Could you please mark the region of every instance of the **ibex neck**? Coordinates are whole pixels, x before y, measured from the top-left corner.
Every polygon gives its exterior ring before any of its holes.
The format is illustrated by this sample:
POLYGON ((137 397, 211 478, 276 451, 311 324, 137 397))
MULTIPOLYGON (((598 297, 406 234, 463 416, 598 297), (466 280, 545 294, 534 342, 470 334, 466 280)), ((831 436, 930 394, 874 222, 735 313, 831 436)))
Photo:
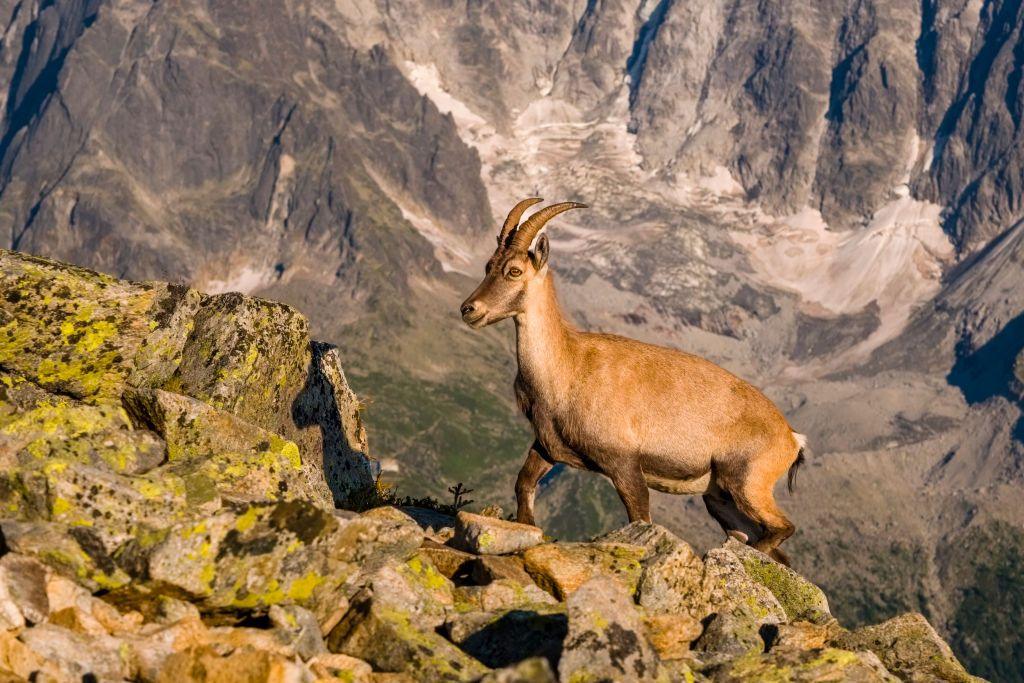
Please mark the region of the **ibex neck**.
POLYGON ((555 290, 552 273, 548 272, 542 281, 537 282, 528 296, 524 312, 515 317, 517 336, 517 351, 519 371, 526 383, 539 390, 561 383, 556 380, 570 370, 571 360, 570 346, 573 330, 562 315, 555 290))

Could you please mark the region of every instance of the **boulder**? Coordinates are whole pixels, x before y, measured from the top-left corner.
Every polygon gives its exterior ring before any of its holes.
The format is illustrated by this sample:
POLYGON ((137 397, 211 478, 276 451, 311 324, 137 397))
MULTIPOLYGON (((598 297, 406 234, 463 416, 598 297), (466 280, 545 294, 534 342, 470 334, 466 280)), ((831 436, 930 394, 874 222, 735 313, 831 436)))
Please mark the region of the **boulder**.
POLYGON ((8 549, 17 553, 33 557, 60 573, 92 591, 117 589, 129 583, 131 579, 114 561, 88 527, 68 527, 61 524, 46 522, 23 522, 12 520, 0 520, 0 532, 8 549))
POLYGON ((702 589, 705 614, 718 613, 737 613, 744 619, 752 619, 759 624, 775 624, 785 622, 788 618, 784 609, 770 589, 751 577, 739 557, 729 549, 724 547, 710 550, 704 557, 704 573, 702 577, 702 589))
POLYGON ((956 681, 965 683, 980 680, 969 674, 923 615, 916 613, 907 613, 877 625, 868 626, 841 634, 834 641, 834 646, 854 650, 869 650, 877 655, 888 670, 902 679, 910 681, 956 681))
POLYGON ((785 681, 815 683, 822 681, 840 681, 852 683, 896 683, 899 679, 891 675, 873 653, 830 649, 823 650, 793 651, 764 654, 753 652, 731 660, 707 672, 711 681, 726 683, 753 681, 785 681))
POLYGON ((704 627, 702 623, 684 611, 679 613, 657 613, 645 615, 643 619, 644 631, 648 639, 654 647, 662 661, 678 660, 688 656, 691 643, 701 636, 704 627))
MULTIPOLYGON (((165 445, 157 435, 145 429, 135 429, 128 415, 120 404, 111 402, 92 404, 66 397, 43 393, 31 401, 6 402, 6 414, 0 415, 0 461, 10 477, 12 468, 35 469, 54 462, 76 462, 119 473, 138 474, 150 471, 165 459, 165 445)), ((8 395, 31 384, 27 380, 6 374, 6 382, 13 385, 8 395)))
POLYGON ((420 628, 433 629, 444 623, 447 610, 454 605, 454 585, 430 564, 414 556, 407 562, 394 564, 383 567, 369 577, 366 583, 379 605, 407 614, 420 628))
POLYGON ((559 678, 564 681, 641 680, 646 681, 669 680, 655 650, 645 637, 641 617, 634 604, 631 595, 621 582, 606 576, 598 576, 587 581, 569 596, 567 603, 569 621, 568 630, 558 668, 559 678))
POLYGON ((268 613, 269 617, 278 634, 278 639, 288 645, 300 657, 304 660, 309 660, 317 656, 327 654, 327 649, 321 631, 320 625, 315 615, 307 609, 294 605, 272 605, 268 613))
POLYGON ((353 598, 352 606, 338 625, 330 632, 327 641, 330 650, 365 660, 378 671, 386 672, 407 673, 417 680, 462 681, 476 680, 488 671, 484 666, 432 630, 421 629, 413 615, 390 607, 367 589, 353 598))
POLYGON ((345 519, 304 501, 297 500, 227 509, 201 521, 178 524, 150 539, 137 539, 125 546, 118 560, 130 569, 138 584, 154 593, 176 592, 189 597, 204 611, 265 609, 282 602, 310 608, 319 619, 325 619, 364 576, 386 562, 408 558, 420 542, 420 531, 415 525, 357 517, 345 519))
POLYGON ((638 603, 648 610, 672 613, 686 612, 698 618, 704 617, 705 604, 702 583, 704 564, 689 545, 660 525, 641 522, 635 522, 601 537, 598 541, 627 543, 644 547, 647 551, 641 562, 642 572, 637 591, 638 603))
POLYGON ((19 635, 19 639, 28 649, 56 667, 64 678, 78 680, 96 679, 101 680, 119 680, 133 677, 135 665, 131 650, 123 640, 103 634, 82 634, 54 624, 45 623, 26 630, 19 635))
POLYGON ((444 626, 449 638, 463 650, 491 668, 510 666, 522 660, 533 657, 543 657, 555 667, 562 649, 562 643, 568 631, 568 620, 564 607, 557 605, 545 606, 540 605, 527 608, 504 609, 482 612, 457 613, 451 616, 444 626))
POLYGON ((130 375, 136 383, 161 383, 180 359, 188 329, 179 322, 190 319, 198 307, 200 295, 185 287, 160 283, 134 283, 50 260, 4 250, 0 252, 0 291, 6 292, 0 303, 0 365, 55 393, 93 402, 117 398, 130 375))
POLYGON ((822 590, 789 568, 779 563, 752 547, 730 538, 724 547, 739 558, 748 576, 770 590, 784 610, 789 620, 798 620, 827 621, 831 616, 827 599, 822 590))
POLYGON ((623 543, 599 542, 595 543, 550 543, 531 548, 523 553, 524 567, 537 584, 559 599, 564 600, 589 579, 598 575, 608 575, 618 580, 632 595, 636 590, 642 570, 641 562, 646 552, 644 547, 623 543))
POLYGON ((460 511, 457 515, 453 541, 458 548, 477 554, 499 555, 518 552, 543 543, 543 533, 538 527, 460 511))
POLYGON ((694 644, 694 648, 706 654, 705 658, 716 661, 726 660, 749 653, 759 653, 765 651, 765 642, 762 632, 762 624, 756 616, 741 608, 733 611, 715 613, 709 617, 702 633, 694 644))
POLYGON ((0 614, 14 624, 6 628, 16 628, 22 626, 27 622, 38 624, 46 619, 50 611, 50 602, 47 592, 48 573, 45 566, 33 558, 15 553, 9 553, 0 558, 0 614))
POLYGON ((479 610, 488 611, 505 609, 533 607, 539 605, 550 605, 558 602, 552 595, 531 582, 525 585, 509 579, 499 579, 484 586, 463 586, 455 589, 456 608, 464 610, 479 610))
POLYGON ((296 498, 317 502, 320 487, 311 488, 296 444, 229 413, 187 396, 157 389, 128 389, 122 398, 137 421, 146 424, 166 442, 168 463, 164 470, 183 479, 187 484, 189 492, 207 490, 236 500, 261 501, 296 498))
MULTIPOLYGON (((291 307, 237 294, 206 296, 180 285, 128 282, 53 261, 0 250, 0 289, 7 293, 0 303, 0 370, 39 390, 19 389, 16 402, 6 397, 0 409, 0 432, 10 420, 11 404, 21 413, 6 440, 0 436, 0 451, 56 452, 95 465, 101 460, 120 472, 142 473, 162 459, 163 444, 146 430, 117 430, 124 418, 119 399, 126 388, 163 389, 194 398, 294 444, 300 454, 305 493, 325 504, 345 502, 351 493, 372 487, 374 481, 358 401, 347 384, 336 348, 309 340, 307 321, 291 307)), ((3 484, 0 480, 0 503, 4 502, 3 484)))

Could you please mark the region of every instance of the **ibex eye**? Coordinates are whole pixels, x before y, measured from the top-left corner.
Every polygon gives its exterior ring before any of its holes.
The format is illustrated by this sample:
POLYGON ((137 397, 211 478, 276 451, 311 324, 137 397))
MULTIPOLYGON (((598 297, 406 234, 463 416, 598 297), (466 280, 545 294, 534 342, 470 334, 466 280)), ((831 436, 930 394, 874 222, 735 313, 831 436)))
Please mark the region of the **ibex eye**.
POLYGON ((511 277, 516 278, 522 275, 522 270, 515 267, 509 268, 508 275, 511 277))

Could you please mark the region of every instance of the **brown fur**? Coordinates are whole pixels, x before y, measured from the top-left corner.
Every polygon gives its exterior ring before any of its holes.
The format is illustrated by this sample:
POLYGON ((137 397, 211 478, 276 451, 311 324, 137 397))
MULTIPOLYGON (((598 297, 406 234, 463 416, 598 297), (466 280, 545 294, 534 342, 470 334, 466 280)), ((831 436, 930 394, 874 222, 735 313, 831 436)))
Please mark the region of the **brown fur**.
POLYGON ((613 335, 578 331, 563 318, 547 262, 549 248, 546 235, 540 236, 533 254, 514 244, 501 244, 489 261, 484 280, 462 306, 463 319, 475 329, 511 317, 516 321, 518 372, 514 388, 519 405, 534 427, 535 441, 516 483, 519 522, 534 524, 533 501, 537 483, 555 462, 601 473, 610 479, 626 508, 630 521, 650 519, 648 487, 675 493, 702 494, 709 511, 727 533, 745 535, 753 546, 784 562, 786 558, 777 547, 796 529, 775 503, 773 484, 798 462, 804 439, 794 433, 776 406, 756 388, 722 368, 698 356, 613 335))

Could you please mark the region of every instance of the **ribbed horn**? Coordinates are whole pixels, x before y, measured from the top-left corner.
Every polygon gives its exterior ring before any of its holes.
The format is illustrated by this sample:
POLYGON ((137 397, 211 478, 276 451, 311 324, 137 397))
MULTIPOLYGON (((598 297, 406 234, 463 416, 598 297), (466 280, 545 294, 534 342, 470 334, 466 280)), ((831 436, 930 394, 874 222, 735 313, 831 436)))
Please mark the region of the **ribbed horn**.
POLYGON ((574 202, 564 202, 543 208, 532 215, 516 230, 510 246, 515 249, 527 250, 535 237, 549 220, 560 213, 573 209, 582 208, 589 208, 585 204, 574 202))
POLYGON ((509 235, 518 225, 520 219, 525 211, 530 207, 544 200, 540 198, 535 197, 525 199, 517 203, 510 211, 497 238, 497 242, 499 246, 504 246, 509 235))

